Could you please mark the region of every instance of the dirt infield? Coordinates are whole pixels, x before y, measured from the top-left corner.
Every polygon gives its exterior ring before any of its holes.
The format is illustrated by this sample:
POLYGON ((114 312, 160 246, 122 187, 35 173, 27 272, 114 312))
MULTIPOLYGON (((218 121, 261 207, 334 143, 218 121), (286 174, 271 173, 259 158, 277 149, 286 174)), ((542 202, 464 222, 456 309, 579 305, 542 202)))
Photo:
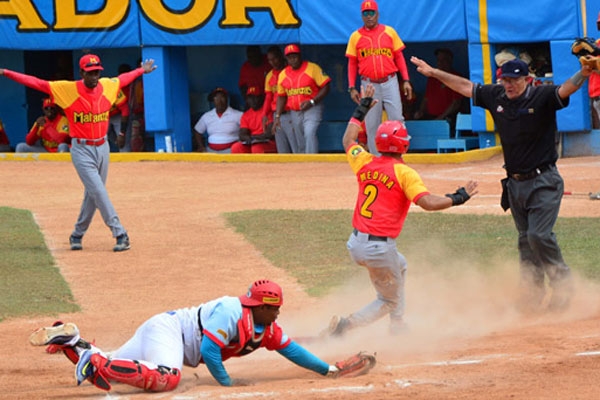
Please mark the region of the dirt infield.
MULTIPOLYGON (((78 324, 84 337, 109 351, 124 342, 141 322, 153 314, 170 309, 189 306, 224 294, 239 295, 253 279, 268 277, 283 285, 286 299, 279 322, 290 336, 313 334, 325 327, 332 313, 351 311, 372 294, 364 271, 357 267, 357 281, 320 301, 308 297, 294 279, 265 260, 257 250, 225 225, 221 212, 249 209, 349 209, 354 205, 355 179, 345 163, 285 163, 281 164, 166 162, 111 163, 108 185, 111 197, 133 242, 130 252, 112 253, 113 240, 98 214, 84 240, 84 251, 70 252, 67 240, 77 215, 83 190, 70 162, 28 162, 0 161, 1 205, 32 210, 82 312, 55 317, 78 324)), ((413 399, 600 399, 600 292, 597 284, 579 279, 577 295, 568 313, 525 319, 514 312, 512 302, 517 276, 517 266, 498 264, 491 275, 480 276, 467 260, 459 260, 464 272, 444 277, 428 266, 410 264, 407 285, 407 319, 412 329, 402 337, 387 337, 385 322, 353 333, 343 340, 312 344, 307 347, 331 363, 359 350, 377 352, 378 364, 370 375, 342 380, 329 380, 293 365, 276 353, 264 351, 224 364, 232 376, 254 382, 251 386, 225 388, 218 386, 204 367, 184 369, 182 382, 175 392, 151 395, 161 399, 237 399, 241 398, 284 399, 408 398, 413 399)), ((11 320, 0 323, 0 392, 3 399, 75 399, 90 398, 137 399, 149 396, 125 385, 116 385, 108 396, 86 382, 80 388, 75 385, 72 365, 61 355, 50 355, 28 344, 27 337, 35 328, 53 323, 55 316, 11 320)), ((465 205, 445 212, 500 214, 499 200, 502 158, 498 156, 486 161, 448 165, 414 165, 432 192, 447 193, 470 178, 480 180, 480 194, 465 205)), ((600 216, 600 201, 590 201, 585 194, 600 190, 600 156, 559 160, 559 167, 570 195, 564 197, 561 216, 600 216)))

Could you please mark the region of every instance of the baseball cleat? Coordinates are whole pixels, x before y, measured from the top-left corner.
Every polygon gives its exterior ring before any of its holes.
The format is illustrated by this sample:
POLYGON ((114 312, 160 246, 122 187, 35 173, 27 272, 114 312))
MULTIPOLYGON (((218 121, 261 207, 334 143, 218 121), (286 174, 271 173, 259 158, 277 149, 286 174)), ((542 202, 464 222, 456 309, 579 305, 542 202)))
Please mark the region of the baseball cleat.
POLYGON ((113 249, 114 252, 119 252, 124 251, 130 249, 130 243, 129 238, 127 234, 123 234, 119 236, 118 235, 116 242, 116 243, 113 249))
POLYGON ((79 237, 71 235, 69 239, 71 250, 75 251, 78 250, 82 250, 82 237, 79 237))
POLYGON ((37 346, 43 346, 52 344, 57 345, 74 344, 79 338, 79 331, 76 325, 72 323, 67 323, 48 327, 44 327, 37 330, 32 334, 30 335, 29 340, 32 345, 37 346))
POLYGON ((341 336, 345 334, 350 328, 350 321, 346 318, 339 316, 333 316, 330 322, 328 330, 330 336, 341 336))
POLYGON ((589 193, 589 196, 590 200, 600 200, 600 192, 595 192, 597 193, 589 193))
POLYGON ((75 372, 75 377, 77 381, 77 385, 79 385, 85 380, 94 375, 94 368, 91 362, 91 358, 94 353, 92 350, 88 349, 83 351, 79 356, 79 360, 76 365, 75 372))

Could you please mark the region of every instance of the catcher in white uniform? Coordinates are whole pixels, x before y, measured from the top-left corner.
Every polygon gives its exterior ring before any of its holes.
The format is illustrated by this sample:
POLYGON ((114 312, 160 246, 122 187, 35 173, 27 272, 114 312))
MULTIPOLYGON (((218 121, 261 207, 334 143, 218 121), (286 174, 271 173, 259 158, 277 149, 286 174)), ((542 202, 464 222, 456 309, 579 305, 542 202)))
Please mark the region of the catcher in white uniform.
POLYGON ((79 385, 86 379, 102 390, 111 390, 111 381, 123 383, 150 391, 161 392, 175 389, 181 378, 182 365, 195 367, 204 362, 213 377, 223 386, 233 386, 236 382, 228 374, 222 363, 230 357, 242 357, 261 347, 276 351, 294 363, 325 376, 355 376, 366 372, 376 364, 374 358, 358 362, 353 358, 331 365, 323 361, 289 338, 275 321, 280 313, 279 308, 283 303, 282 288, 270 280, 258 280, 249 287, 247 294, 237 297, 225 296, 194 307, 175 310, 153 316, 139 327, 132 338, 117 350, 109 355, 80 338, 79 331, 75 324, 69 323, 39 329, 30 336, 30 344, 35 345, 58 345, 72 362, 76 364, 75 376, 79 385))

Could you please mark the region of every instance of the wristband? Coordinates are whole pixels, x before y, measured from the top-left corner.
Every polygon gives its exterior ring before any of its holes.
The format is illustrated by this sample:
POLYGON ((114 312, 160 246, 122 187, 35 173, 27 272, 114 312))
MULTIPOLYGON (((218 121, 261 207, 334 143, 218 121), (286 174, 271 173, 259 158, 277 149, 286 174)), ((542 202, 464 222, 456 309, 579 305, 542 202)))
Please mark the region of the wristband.
POLYGON ((363 121, 365 116, 369 110, 370 107, 373 100, 373 98, 371 97, 363 97, 360 102, 360 103, 356 108, 352 116, 354 118, 361 122, 363 121))
POLYGON ((577 71, 570 79, 570 80, 575 86, 580 87, 581 87, 587 78, 588 77, 583 76, 581 72, 582 71, 577 71))
POLYGON ((470 199, 470 195, 469 195, 464 187, 460 187, 455 193, 449 194, 444 195, 452 200, 452 206, 455 206, 460 205, 464 203, 468 200, 470 199))
POLYGON ((351 117, 351 120, 350 118, 349 123, 354 124, 360 127, 362 126, 362 122, 357 119, 353 117, 351 117))

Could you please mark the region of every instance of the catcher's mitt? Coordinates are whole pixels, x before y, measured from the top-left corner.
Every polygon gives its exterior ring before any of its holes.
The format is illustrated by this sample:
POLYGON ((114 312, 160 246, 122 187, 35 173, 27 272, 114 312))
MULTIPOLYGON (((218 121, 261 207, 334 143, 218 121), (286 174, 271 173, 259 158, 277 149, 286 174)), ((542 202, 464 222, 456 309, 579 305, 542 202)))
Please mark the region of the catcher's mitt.
POLYGON ((600 48, 594 39, 589 37, 575 39, 571 47, 572 54, 579 58, 581 63, 581 57, 588 56, 600 56, 600 48))
POLYGON ((344 360, 336 362, 335 367, 339 370, 331 375, 335 378, 344 377, 353 377, 365 374, 367 373, 375 366, 376 362, 375 354, 371 355, 364 352, 360 352, 355 354, 344 360))

